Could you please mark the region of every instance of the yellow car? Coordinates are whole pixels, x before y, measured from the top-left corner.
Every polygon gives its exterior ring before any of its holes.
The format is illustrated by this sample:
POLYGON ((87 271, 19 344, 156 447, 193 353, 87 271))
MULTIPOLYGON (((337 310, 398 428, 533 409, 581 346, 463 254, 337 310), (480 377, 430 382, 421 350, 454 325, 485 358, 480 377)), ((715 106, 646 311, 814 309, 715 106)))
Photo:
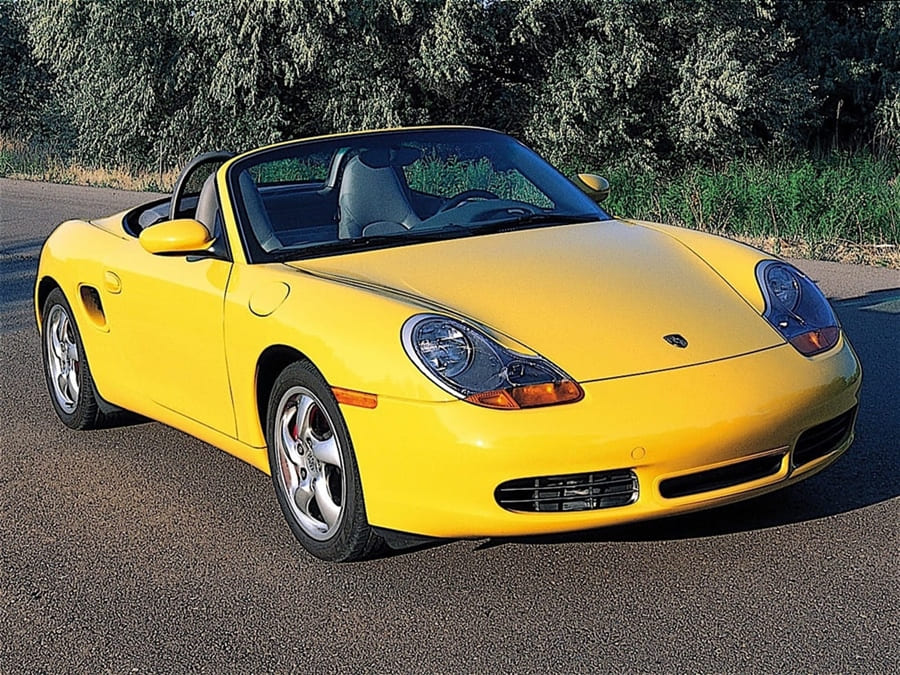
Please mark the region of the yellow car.
POLYGON ((442 127, 355 133, 281 143, 236 156, 219 152, 199 157, 184 170, 171 197, 99 220, 63 222, 44 244, 34 296, 52 407, 67 426, 86 430, 124 408, 192 434, 271 474, 279 503, 295 537, 312 555, 334 561, 362 558, 379 546, 415 538, 510 536, 578 530, 699 510, 762 494, 804 479, 832 463, 852 442, 861 376, 858 361, 825 297, 803 273, 777 258, 723 238, 663 225, 612 218, 598 206, 610 188, 601 177, 583 173, 570 181, 523 144, 501 133, 478 128, 442 127))

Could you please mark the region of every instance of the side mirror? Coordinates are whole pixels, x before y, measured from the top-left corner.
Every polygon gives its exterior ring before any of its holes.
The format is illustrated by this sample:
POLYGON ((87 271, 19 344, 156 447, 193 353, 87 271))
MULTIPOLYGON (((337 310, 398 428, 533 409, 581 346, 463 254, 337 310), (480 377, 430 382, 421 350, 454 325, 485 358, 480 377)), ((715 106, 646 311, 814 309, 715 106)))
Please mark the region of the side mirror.
POLYGON ((172 254, 197 252, 206 250, 213 241, 206 227, 198 221, 191 219, 177 219, 160 223, 141 231, 139 237, 140 243, 144 249, 153 254, 172 254))
POLYGON ((573 178, 573 182, 594 201, 598 204, 602 202, 608 197, 610 190, 610 185, 608 180, 601 176, 595 174, 585 173, 579 173, 573 178))

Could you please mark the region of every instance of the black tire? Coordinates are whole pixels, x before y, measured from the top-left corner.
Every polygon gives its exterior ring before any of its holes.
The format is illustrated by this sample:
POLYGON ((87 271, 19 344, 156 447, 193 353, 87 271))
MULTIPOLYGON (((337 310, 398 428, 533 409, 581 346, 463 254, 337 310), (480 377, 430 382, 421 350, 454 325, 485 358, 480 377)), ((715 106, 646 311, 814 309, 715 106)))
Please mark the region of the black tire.
POLYGON ((368 524, 357 463, 348 431, 334 396, 321 374, 308 361, 298 361, 288 366, 279 374, 270 393, 267 410, 266 433, 271 473, 277 499, 294 536, 309 553, 325 561, 340 562, 357 560, 371 556, 383 543, 368 524))
POLYGON ((42 310, 42 359, 45 378, 53 407, 57 415, 64 424, 72 429, 85 430, 97 428, 103 419, 94 383, 80 334, 70 306, 61 290, 56 288, 49 293, 42 310))

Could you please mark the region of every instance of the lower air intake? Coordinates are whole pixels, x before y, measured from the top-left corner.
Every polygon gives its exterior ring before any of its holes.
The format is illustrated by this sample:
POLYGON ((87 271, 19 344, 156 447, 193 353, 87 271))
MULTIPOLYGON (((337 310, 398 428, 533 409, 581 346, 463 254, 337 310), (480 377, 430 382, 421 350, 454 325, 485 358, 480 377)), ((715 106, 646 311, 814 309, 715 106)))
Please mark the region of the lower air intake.
POLYGON ((639 492, 637 476, 630 470, 611 471, 518 479, 505 482, 495 489, 495 499, 500 506, 511 511, 528 512, 563 512, 593 510, 628 505, 637 500, 639 492))
POLYGON ((824 456, 832 452, 842 445, 852 431, 857 408, 855 407, 845 413, 833 419, 815 426, 802 433, 795 446, 793 454, 793 466, 799 466, 824 456))
POLYGON ((660 484, 660 494, 665 498, 677 498, 725 488, 756 480, 777 474, 781 467, 784 454, 778 454, 745 461, 723 467, 663 480, 660 484))

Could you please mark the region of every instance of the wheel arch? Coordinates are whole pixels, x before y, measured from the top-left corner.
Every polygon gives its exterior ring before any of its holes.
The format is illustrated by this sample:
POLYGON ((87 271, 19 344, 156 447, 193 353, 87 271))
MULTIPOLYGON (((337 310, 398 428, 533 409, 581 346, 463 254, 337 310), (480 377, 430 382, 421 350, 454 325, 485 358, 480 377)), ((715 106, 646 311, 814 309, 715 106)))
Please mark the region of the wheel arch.
POLYGON ((256 399, 257 415, 261 430, 265 433, 268 402, 271 391, 278 376, 288 365, 297 361, 306 361, 315 366, 305 354, 296 348, 281 344, 269 346, 262 352, 257 360, 256 375, 256 399))
POLYGON ((59 283, 52 276, 44 276, 38 282, 36 294, 36 318, 39 331, 42 331, 42 319, 44 307, 48 296, 53 290, 58 288, 65 295, 59 283))

